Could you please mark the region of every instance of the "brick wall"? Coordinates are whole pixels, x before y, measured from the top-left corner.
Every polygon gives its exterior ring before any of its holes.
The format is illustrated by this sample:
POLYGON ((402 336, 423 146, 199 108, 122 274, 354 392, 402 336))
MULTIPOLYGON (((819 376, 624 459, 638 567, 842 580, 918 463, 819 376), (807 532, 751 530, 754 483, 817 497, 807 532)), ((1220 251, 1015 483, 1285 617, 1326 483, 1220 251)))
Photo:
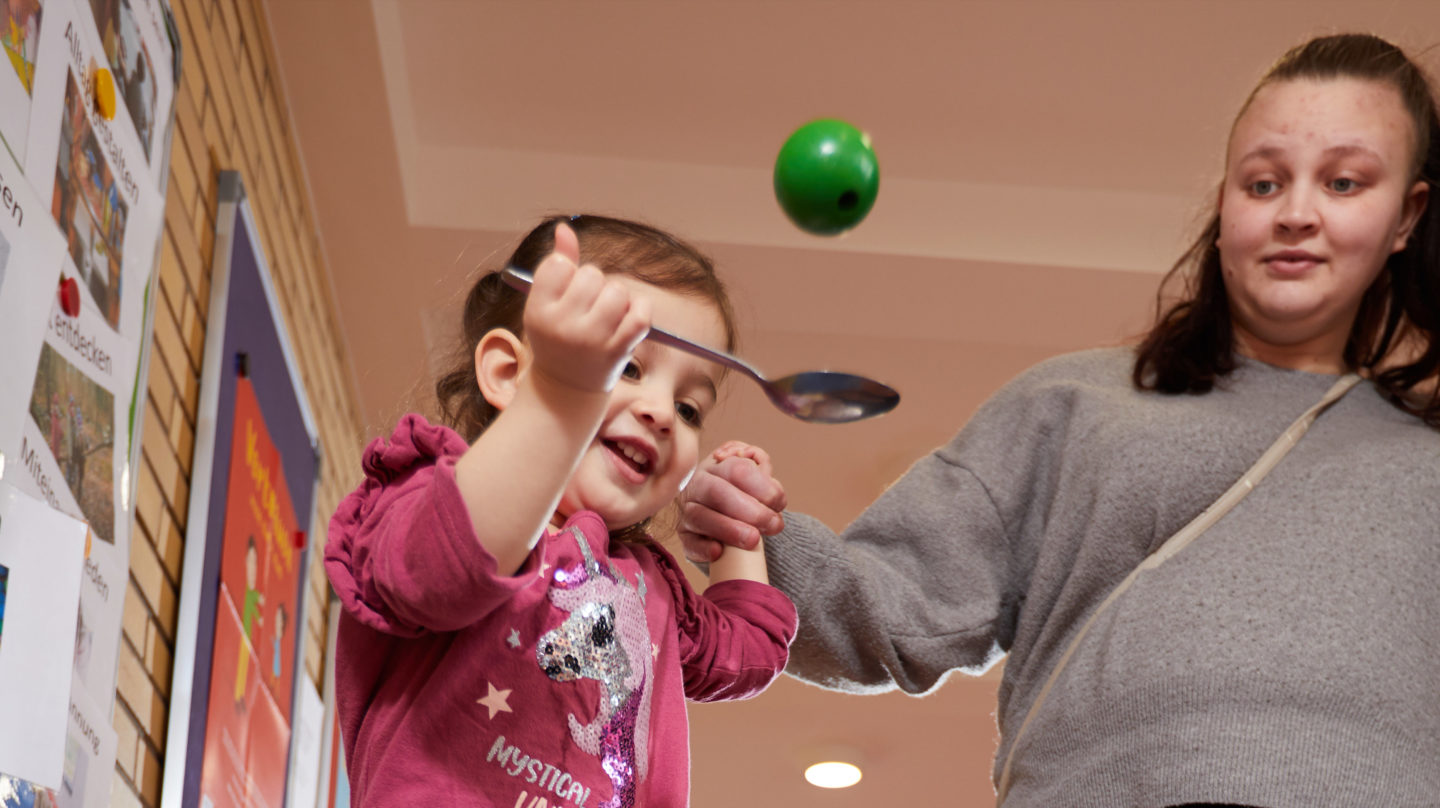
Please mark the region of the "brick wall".
MULTIPOLYGON (((262 0, 169 0, 180 34, 182 65, 166 201, 165 225, 145 407, 129 580, 126 595, 114 722, 119 737, 112 806, 158 806, 165 740, 201 364, 205 338, 217 200, 217 171, 240 170, 320 437, 323 461, 317 507, 322 527, 359 467, 360 424, 346 350, 339 329, 303 172, 291 126, 262 0)), ((322 672, 327 592, 318 552, 312 551, 308 580, 304 672, 317 683, 322 672)), ((312 531, 312 549, 323 533, 312 531)))

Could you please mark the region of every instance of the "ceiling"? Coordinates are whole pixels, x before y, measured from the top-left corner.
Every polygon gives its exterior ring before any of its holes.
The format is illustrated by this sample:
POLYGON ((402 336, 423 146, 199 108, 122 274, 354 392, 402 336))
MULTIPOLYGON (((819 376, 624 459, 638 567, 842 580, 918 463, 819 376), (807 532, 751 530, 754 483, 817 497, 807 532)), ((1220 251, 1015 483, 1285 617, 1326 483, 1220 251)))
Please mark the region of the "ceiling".
MULTIPOLYGON (((518 236, 545 213, 587 211, 642 218, 695 241, 717 259, 742 317, 742 354, 768 372, 829 368, 875 376, 902 391, 901 407, 884 418, 847 426, 807 426, 774 412, 755 388, 736 380, 708 430, 709 439, 743 438, 769 449, 793 506, 841 528, 918 456, 950 437, 984 398, 1025 366, 1062 351, 1123 341, 1145 327, 1160 279, 1193 232, 1218 178, 1227 126, 1253 82, 1279 52, 1314 33, 1372 30, 1417 52, 1440 43, 1440 4, 1430 0, 1048 0, 846 0, 522 2, 503 0, 269 0, 268 11, 368 436, 384 433, 402 411, 428 408, 425 398, 461 298, 480 268, 496 268, 518 236), (770 175, 775 154, 790 130, 814 117, 843 117, 870 133, 882 166, 879 198, 867 221, 840 239, 809 236, 789 225, 772 198, 770 175)), ((756 701, 692 709, 695 808, 901 804, 991 805, 989 774, 994 745, 995 671, 978 679, 954 675, 932 696, 845 696, 783 679, 756 701), (839 746, 857 754, 866 776, 852 789, 822 793, 799 778, 810 757, 839 746)), ((1440 74, 1440 47, 1425 59, 1440 74)))

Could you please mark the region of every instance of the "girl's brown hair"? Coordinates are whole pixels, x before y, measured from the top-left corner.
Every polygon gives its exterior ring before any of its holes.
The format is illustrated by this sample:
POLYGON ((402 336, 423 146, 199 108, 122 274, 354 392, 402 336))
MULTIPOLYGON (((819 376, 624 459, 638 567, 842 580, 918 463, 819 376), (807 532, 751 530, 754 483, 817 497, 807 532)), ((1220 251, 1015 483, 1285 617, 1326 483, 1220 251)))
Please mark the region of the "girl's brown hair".
MULTIPOLYGON (((521 241, 504 265, 533 270, 554 248, 555 226, 565 222, 578 237, 581 264, 593 263, 606 273, 629 275, 657 287, 708 300, 719 310, 726 333, 725 351, 734 353, 738 336, 732 304, 710 258, 686 242, 657 228, 635 221, 590 214, 550 216, 530 231, 521 241)), ((499 413, 481 394, 476 375, 474 352, 481 338, 494 328, 504 328, 523 338, 522 319, 525 295, 505 284, 497 270, 484 274, 469 291, 462 314, 462 335, 448 370, 436 382, 435 391, 442 421, 472 444, 499 413)), ((629 540, 642 538, 649 521, 616 533, 614 537, 629 540)))
MULTIPOLYGON (((1421 385, 1440 377, 1440 200, 1430 199, 1404 249, 1388 258, 1385 269, 1364 295, 1344 351, 1344 362, 1352 369, 1368 371, 1378 388, 1398 407, 1440 427, 1440 386, 1420 394, 1421 385), (1402 348, 1408 361, 1394 360, 1402 348)), ((1233 330, 1218 246, 1220 216, 1217 208, 1199 236, 1170 270, 1160 294, 1177 278, 1188 275, 1184 297, 1165 309, 1162 297, 1157 298, 1158 321, 1138 347, 1132 378, 1137 387, 1168 393, 1205 393, 1236 366, 1233 330)), ((1434 91, 1424 72, 1395 45, 1372 35, 1345 34, 1315 38, 1287 52, 1261 79, 1237 115, 1237 122, 1263 87, 1283 81, 1352 78, 1380 82, 1396 88, 1414 123, 1416 149, 1410 175, 1434 188, 1440 173, 1440 129, 1434 91)))

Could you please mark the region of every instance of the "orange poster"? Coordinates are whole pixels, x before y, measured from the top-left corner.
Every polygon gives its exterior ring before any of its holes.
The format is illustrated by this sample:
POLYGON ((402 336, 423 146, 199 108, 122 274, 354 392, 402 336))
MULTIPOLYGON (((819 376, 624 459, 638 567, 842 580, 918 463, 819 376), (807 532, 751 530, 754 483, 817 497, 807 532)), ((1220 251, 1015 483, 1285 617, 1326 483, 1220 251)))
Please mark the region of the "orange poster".
POLYGON ((259 679, 255 654, 243 651, 248 647, 231 595, 222 583, 218 609, 201 781, 201 804, 222 808, 282 808, 290 734, 287 721, 259 679), (243 680, 243 693, 237 698, 233 686, 243 680), (238 666, 249 670, 239 681, 235 675, 238 666))
POLYGON ((201 790, 217 806, 282 805, 289 742, 299 576, 302 554, 295 540, 298 529, 280 454, 271 439, 249 378, 236 379, 236 397, 220 567, 220 581, 201 790))
MULTIPOLYGON (((296 546, 297 524, 279 452, 270 437, 249 378, 236 379, 236 402, 221 561, 221 582, 228 588, 243 631, 257 657, 259 675, 284 716, 290 716, 292 688, 295 666, 293 657, 301 552, 296 546)), ((238 693, 244 688, 243 666, 231 688, 238 693)))

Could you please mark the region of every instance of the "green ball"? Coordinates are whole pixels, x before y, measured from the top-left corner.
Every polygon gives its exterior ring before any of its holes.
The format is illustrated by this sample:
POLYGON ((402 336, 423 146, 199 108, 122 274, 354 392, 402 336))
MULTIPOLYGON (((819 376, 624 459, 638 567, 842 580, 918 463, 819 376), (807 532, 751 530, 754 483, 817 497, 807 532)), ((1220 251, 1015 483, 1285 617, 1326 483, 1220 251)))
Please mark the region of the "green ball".
POLYGON ((806 232, 823 236, 838 235, 858 225, 872 209, 878 192, 879 180, 878 162, 868 135, 847 122, 835 119, 818 119, 805 124, 792 133, 782 146, 776 160, 774 171, 774 191, 779 205, 793 223, 806 232))

